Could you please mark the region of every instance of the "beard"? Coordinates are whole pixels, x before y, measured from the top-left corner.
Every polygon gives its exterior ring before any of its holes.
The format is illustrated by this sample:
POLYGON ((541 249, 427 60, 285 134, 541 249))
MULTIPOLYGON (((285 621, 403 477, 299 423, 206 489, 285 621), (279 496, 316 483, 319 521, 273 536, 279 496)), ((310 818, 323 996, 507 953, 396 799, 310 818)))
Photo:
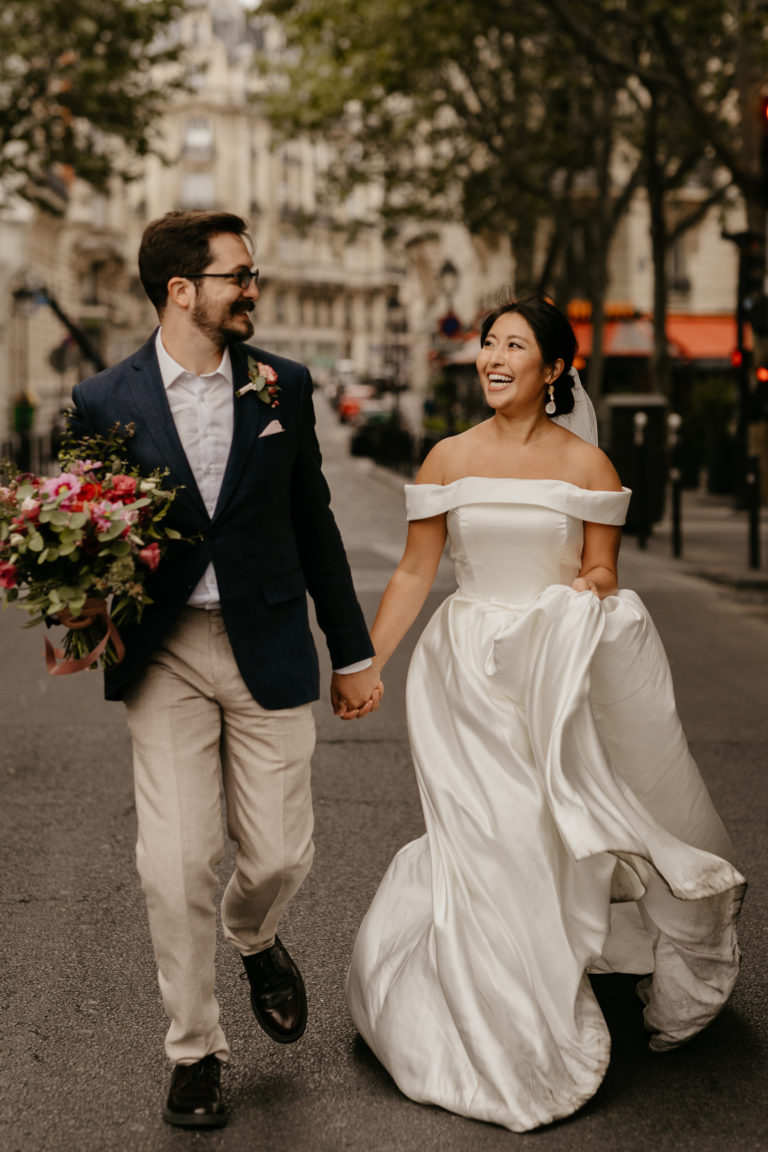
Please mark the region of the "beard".
POLYGON ((253 336, 254 326, 248 314, 253 311, 255 304, 253 300, 239 300, 230 305, 222 305, 215 309, 200 293, 196 298, 192 313, 193 324, 216 346, 223 349, 227 344, 242 342, 253 336))

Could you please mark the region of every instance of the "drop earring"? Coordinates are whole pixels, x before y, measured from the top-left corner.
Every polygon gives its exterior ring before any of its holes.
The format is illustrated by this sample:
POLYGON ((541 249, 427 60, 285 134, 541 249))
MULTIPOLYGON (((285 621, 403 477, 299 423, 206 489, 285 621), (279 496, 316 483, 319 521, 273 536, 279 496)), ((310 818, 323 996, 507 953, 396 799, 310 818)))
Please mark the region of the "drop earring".
POLYGON ((550 383, 547 390, 549 399, 545 406, 545 411, 547 415, 551 416, 555 415, 557 408, 554 398, 554 384, 550 383))

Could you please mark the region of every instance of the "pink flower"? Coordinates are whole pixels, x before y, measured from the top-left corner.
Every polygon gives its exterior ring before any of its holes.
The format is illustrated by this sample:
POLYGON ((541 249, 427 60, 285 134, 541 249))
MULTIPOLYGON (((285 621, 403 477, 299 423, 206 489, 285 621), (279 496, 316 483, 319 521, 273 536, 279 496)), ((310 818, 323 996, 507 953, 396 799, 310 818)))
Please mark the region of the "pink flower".
POLYGON ((124 474, 117 474, 112 477, 111 482, 110 489, 103 494, 110 500, 122 500, 135 494, 137 482, 135 478, 124 474))
POLYGON ((161 559, 161 552, 158 542, 153 542, 140 550, 138 554, 139 560, 147 566, 151 571, 155 571, 161 559))
POLYGON ((102 461, 78 460, 70 465, 71 473, 78 476, 82 476, 91 471, 102 466, 102 461))
POLYGON ((271 366, 258 362, 258 367, 260 375, 263 376, 268 385, 276 385, 278 378, 277 372, 271 366))
POLYGON ((91 518, 98 532, 104 532, 108 530, 113 522, 112 517, 121 505, 113 505, 109 500, 103 500, 91 503, 91 518))
POLYGON ((56 477, 45 479, 41 487, 41 491, 45 493, 48 497, 55 498, 60 496, 69 497, 73 497, 79 492, 81 485, 79 478, 71 473, 63 473, 56 477))
POLYGON ((17 566, 5 561, 0 561, 0 587, 8 589, 14 588, 16 584, 17 566))

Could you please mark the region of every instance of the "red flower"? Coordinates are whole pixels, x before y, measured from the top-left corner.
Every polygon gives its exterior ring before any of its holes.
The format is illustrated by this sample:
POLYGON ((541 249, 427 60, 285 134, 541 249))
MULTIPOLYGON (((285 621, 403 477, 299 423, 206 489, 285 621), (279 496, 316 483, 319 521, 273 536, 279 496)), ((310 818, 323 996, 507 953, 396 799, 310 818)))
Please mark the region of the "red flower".
POLYGON ((16 586, 16 579, 17 569, 16 565, 10 563, 5 561, 0 561, 0 587, 10 589, 16 586))
POLYGON ((89 501, 98 499, 102 493, 102 485, 96 482, 84 482, 79 493, 81 500, 89 501))
POLYGON ((136 490, 137 480, 133 477, 122 474, 117 474, 112 477, 111 487, 102 494, 111 501, 120 501, 133 496, 136 490))
POLYGON ((161 558, 161 553, 159 545, 156 541, 139 550, 138 559, 147 566, 152 571, 156 570, 161 558))

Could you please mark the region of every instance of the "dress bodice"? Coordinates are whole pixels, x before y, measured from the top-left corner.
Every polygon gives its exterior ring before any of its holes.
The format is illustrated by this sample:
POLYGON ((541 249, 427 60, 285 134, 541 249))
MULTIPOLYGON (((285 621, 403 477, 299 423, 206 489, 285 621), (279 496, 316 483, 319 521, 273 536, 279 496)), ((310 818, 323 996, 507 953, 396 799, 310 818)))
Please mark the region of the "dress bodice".
POLYGON ((407 519, 420 519, 447 512, 447 528, 457 583, 462 594, 485 599, 498 599, 511 603, 524 603, 550 584, 571 584, 580 570, 584 520, 619 525, 624 522, 630 495, 628 488, 618 492, 586 490, 562 480, 466 477, 445 485, 406 485, 407 519))

